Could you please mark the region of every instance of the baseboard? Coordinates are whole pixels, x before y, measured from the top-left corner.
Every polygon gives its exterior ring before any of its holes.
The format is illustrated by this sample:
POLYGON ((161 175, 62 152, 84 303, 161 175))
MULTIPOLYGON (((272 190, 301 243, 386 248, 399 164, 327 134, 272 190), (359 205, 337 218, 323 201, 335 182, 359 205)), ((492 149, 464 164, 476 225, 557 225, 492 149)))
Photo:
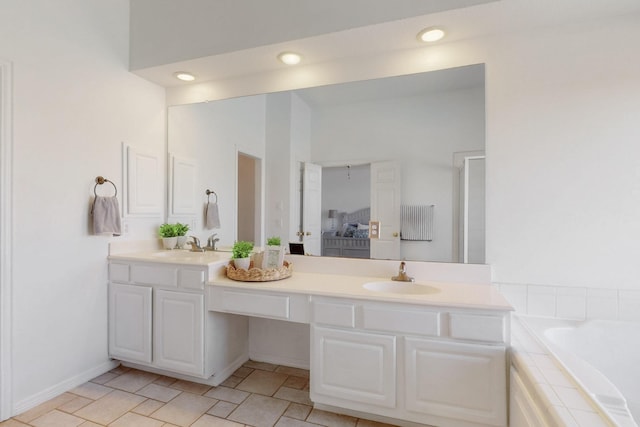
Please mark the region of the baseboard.
POLYGON ((309 360, 303 359, 293 358, 289 358, 285 356, 279 355, 273 355, 264 353, 256 352, 249 352, 249 359, 255 361, 259 362, 263 362, 290 367, 309 370, 310 368, 310 364, 309 360))
POLYGON ((94 378, 111 370, 118 366, 120 362, 111 360, 63 381, 15 404, 12 416, 17 415, 35 407, 53 398, 89 381, 94 378))
POLYGON ((174 372, 162 369, 135 363, 123 361, 121 362, 123 366, 170 377, 182 380, 213 386, 217 386, 226 380, 230 376, 248 360, 249 360, 247 353, 243 351, 234 361, 221 371, 214 373, 214 375, 208 378, 203 378, 174 372))
POLYGON ((235 359, 231 364, 221 371, 214 374, 213 379, 212 385, 217 386, 223 382, 245 363, 249 360, 248 352, 243 352, 240 356, 235 359))

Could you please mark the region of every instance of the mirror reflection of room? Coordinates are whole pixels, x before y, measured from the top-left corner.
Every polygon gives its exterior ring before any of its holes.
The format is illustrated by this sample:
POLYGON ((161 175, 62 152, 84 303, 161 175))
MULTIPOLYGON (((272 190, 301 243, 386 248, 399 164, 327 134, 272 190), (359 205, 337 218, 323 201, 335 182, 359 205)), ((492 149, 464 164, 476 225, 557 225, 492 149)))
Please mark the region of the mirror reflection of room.
MULTIPOLYGON (((203 186, 217 183, 223 196, 220 215, 225 226, 219 232, 221 247, 230 245, 245 233, 238 213, 240 197, 235 180, 238 172, 232 168, 238 151, 264 160, 261 181, 263 199, 255 200, 254 241, 262 247, 265 235, 279 235, 284 241, 304 243, 305 253, 313 255, 450 262, 484 263, 484 169, 473 164, 470 159, 484 159, 485 123, 484 88, 484 66, 480 64, 446 70, 238 98, 169 108, 169 153, 199 161, 198 170, 203 186), (398 177, 394 191, 381 190, 371 173, 372 166, 395 161, 398 177), (305 166, 321 167, 322 187, 313 198, 303 183, 305 166), (424 232, 408 232, 407 213, 413 208, 424 221, 409 226, 430 229, 424 232), (370 220, 380 222, 380 239, 372 242, 367 233, 370 220), (381 194, 399 203, 382 200, 372 203, 381 194)), ((198 232, 199 226, 196 214, 194 232, 198 232)))

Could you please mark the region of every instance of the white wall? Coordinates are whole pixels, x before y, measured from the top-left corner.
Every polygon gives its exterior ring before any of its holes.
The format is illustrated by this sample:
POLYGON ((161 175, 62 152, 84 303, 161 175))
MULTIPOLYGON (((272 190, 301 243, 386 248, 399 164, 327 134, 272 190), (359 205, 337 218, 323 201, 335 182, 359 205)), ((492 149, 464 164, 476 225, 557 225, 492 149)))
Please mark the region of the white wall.
POLYGON ((499 282, 639 289, 640 265, 637 261, 637 243, 640 238, 640 171, 637 163, 640 147, 636 140, 639 133, 640 57, 635 52, 640 39, 637 13, 593 22, 541 28, 525 33, 513 32, 443 44, 423 49, 407 49, 376 56, 351 58, 225 81, 224 88, 216 82, 198 85, 188 90, 177 88, 168 91, 169 103, 190 102, 198 98, 194 90, 213 100, 216 93, 227 96, 291 89, 305 76, 315 76, 303 81, 308 86, 412 73, 480 63, 486 63, 487 207, 487 262, 493 266, 494 280, 499 282))
POLYGON ((301 177, 300 168, 301 162, 309 162, 311 158, 311 109, 297 94, 291 93, 291 154, 289 174, 289 192, 291 201, 289 219, 289 241, 294 242, 300 241, 295 232, 300 231, 301 201, 301 177))
POLYGON ((128 72, 128 1, 90 2, 80 0, 26 1, 2 1, 0 17, 0 57, 13 63, 13 223, 13 332, 12 339, 13 371, 13 407, 22 410, 88 379, 110 366, 107 354, 107 245, 110 240, 129 238, 152 238, 160 218, 132 220, 129 224, 129 237, 113 238, 89 235, 89 203, 97 174, 112 179, 122 191, 121 142, 164 153, 165 131, 164 90, 128 72))
POLYGON ((505 38, 488 40, 491 46, 487 69, 487 210, 487 260, 494 266, 494 279, 501 282, 640 289, 640 264, 637 259, 640 230, 640 148, 638 137, 640 130, 640 56, 636 54, 640 41, 639 15, 609 21, 548 30, 537 34, 520 34, 505 38))
MULTIPOLYGON (((207 200, 206 188, 217 193, 221 229, 204 229, 203 209, 199 209, 191 220, 196 222, 191 234, 197 236, 204 242, 207 236, 215 232, 220 240, 217 246, 231 246, 236 239, 237 220, 236 215, 236 201, 237 150, 254 157, 264 159, 265 153, 265 122, 266 100, 265 96, 232 99, 220 102, 169 107, 168 113, 168 130, 169 152, 174 155, 196 161, 198 174, 196 195, 199 199, 197 206, 204 206, 207 200)), ((190 218, 175 218, 186 222, 190 218)))

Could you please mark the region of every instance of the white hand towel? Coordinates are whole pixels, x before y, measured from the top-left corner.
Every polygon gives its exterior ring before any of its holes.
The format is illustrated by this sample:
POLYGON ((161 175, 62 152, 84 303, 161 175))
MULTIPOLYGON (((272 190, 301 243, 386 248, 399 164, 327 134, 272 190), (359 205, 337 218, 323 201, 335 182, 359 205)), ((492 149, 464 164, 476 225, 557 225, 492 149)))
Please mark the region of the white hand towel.
POLYGON ((92 210, 93 220, 93 229, 95 235, 108 233, 117 236, 121 235, 121 223, 119 205, 116 196, 110 197, 96 196, 92 210))
POLYGON ((213 202, 208 202, 205 206, 205 212, 206 228, 211 229, 216 228, 220 228, 219 212, 217 203, 213 202))

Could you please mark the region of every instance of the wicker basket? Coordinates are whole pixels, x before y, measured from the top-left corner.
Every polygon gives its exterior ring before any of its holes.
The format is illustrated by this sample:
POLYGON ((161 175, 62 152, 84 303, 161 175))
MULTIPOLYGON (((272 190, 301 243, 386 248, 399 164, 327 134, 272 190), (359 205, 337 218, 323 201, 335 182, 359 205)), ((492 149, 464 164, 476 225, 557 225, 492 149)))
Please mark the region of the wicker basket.
POLYGON ((285 260, 282 267, 275 269, 262 269, 253 267, 253 261, 249 269, 250 270, 240 269, 236 269, 232 260, 226 267, 226 273, 229 278, 233 280, 249 282, 257 282, 281 280, 290 277, 292 273, 292 264, 286 261, 285 260))

